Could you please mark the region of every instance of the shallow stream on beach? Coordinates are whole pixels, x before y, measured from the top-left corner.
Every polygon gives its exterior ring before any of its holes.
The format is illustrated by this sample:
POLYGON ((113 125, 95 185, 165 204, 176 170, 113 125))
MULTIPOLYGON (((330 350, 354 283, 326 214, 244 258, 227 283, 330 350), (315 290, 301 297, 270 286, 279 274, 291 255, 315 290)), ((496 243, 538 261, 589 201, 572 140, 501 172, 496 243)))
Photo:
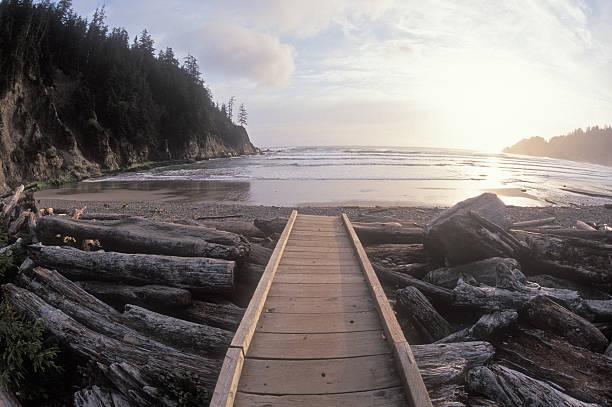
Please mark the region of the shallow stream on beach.
POLYGON ((183 200, 194 202, 236 203, 254 205, 303 206, 369 205, 425 206, 447 206, 485 191, 496 192, 507 204, 528 206, 565 205, 599 205, 612 202, 612 168, 603 166, 555 159, 457 150, 422 148, 359 147, 290 147, 273 149, 264 155, 212 160, 158 168, 140 172, 130 172, 68 185, 62 188, 43 191, 36 195, 40 198, 104 201, 183 200))

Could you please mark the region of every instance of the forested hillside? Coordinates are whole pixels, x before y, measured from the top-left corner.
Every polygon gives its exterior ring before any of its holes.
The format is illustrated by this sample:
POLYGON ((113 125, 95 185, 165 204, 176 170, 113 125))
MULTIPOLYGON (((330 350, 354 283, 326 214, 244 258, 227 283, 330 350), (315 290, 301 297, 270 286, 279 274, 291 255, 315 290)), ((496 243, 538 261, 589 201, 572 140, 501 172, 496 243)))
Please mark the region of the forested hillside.
POLYGON ((125 29, 108 27, 105 23, 104 9, 100 9, 88 20, 76 15, 69 0, 33 2, 29 0, 2 0, 0 4, 0 160, 0 189, 11 183, 35 180, 95 175, 106 169, 113 170, 150 160, 194 159, 256 152, 243 126, 234 125, 226 112, 216 107, 200 73, 197 60, 192 55, 179 60, 170 47, 156 52, 154 41, 146 30, 132 39, 125 29))
POLYGON ((524 139, 512 146, 505 149, 504 152, 510 153, 559 158, 571 160, 612 166, 612 127, 605 127, 601 128, 596 126, 585 129, 587 130, 578 129, 564 136, 559 136, 551 138, 548 142, 541 137, 533 137, 528 139, 524 139))

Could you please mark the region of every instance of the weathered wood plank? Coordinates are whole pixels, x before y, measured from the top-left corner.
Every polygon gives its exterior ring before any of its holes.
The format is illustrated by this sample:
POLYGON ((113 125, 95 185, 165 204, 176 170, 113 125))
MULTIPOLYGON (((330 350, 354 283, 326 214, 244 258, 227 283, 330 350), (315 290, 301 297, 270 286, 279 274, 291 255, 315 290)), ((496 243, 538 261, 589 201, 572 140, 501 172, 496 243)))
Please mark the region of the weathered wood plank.
POLYGON ((356 265, 356 262, 354 258, 348 259, 320 259, 314 258, 308 259, 282 258, 280 265, 285 266, 295 266, 293 265, 302 266, 306 265, 321 266, 349 266, 356 265))
POLYGON ((363 275, 358 265, 279 265, 277 275, 284 274, 302 274, 306 273, 317 274, 354 274, 363 275))
POLYGON ((402 387, 395 387, 393 388, 362 392, 347 393, 326 395, 299 395, 279 396, 261 395, 238 392, 234 405, 238 407, 268 407, 273 406, 298 407, 327 406, 375 407, 403 407, 406 403, 402 387))
POLYGON ((264 308, 266 312, 295 313, 332 314, 336 313, 353 312, 370 311, 375 310, 374 303, 370 298, 360 297, 338 297, 316 298, 271 297, 270 297, 266 303, 264 308))
POLYGON ((321 333, 344 332, 356 332, 382 329, 377 313, 373 311, 367 312, 353 312, 329 314, 293 314, 271 313, 266 312, 262 314, 257 326, 257 332, 296 333, 321 333))
POLYGON ((368 287, 363 283, 325 284, 290 284, 273 282, 269 292, 268 297, 292 297, 313 298, 330 297, 334 296, 341 297, 368 296, 369 292, 368 287))
POLYGON ((239 391, 251 393, 279 395, 304 394, 324 394, 354 392, 388 388, 400 385, 399 377, 395 370, 393 357, 389 355, 371 356, 340 359, 312 360, 278 360, 246 359, 244 364, 243 373, 238 387, 239 391))
POLYGON ((315 259, 319 260, 347 262, 350 261, 355 261, 355 256, 354 252, 327 252, 329 253, 321 252, 286 252, 283 258, 283 262, 290 260, 309 261, 315 259))
POLYGON ((279 283, 294 284, 314 284, 312 283, 321 284, 341 284, 360 283, 365 284, 365 280, 363 276, 358 274, 332 273, 327 274, 299 273, 291 273, 286 274, 277 272, 274 282, 275 284, 279 283))
POLYGON ((391 350, 386 342, 383 331, 372 331, 341 333, 290 334, 268 333, 258 332, 254 337, 248 354, 249 358, 273 359, 320 359, 343 358, 384 354, 390 354, 391 350))

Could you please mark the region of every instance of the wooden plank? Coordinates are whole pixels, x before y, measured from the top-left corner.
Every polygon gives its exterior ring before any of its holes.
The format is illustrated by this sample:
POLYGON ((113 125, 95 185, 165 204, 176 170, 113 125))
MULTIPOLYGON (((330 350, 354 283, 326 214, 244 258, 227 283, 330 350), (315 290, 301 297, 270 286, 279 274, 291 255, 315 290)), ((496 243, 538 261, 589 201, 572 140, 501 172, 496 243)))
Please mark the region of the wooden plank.
POLYGON ((297 313, 328 314, 350 312, 370 311, 375 310, 374 302, 369 298, 357 297, 339 297, 317 298, 281 297, 269 297, 265 305, 265 312, 290 313, 297 313))
POLYGON ((278 396, 253 394, 238 392, 234 406, 243 407, 270 407, 274 406, 293 407, 336 406, 361 407, 402 407, 406 405, 403 389, 400 387, 393 388, 370 391, 347 393, 324 395, 298 395, 278 396))
POLYGON ((307 246, 295 245, 290 242, 285 249, 285 254, 301 252, 314 253, 354 253, 354 248, 347 246, 346 247, 342 246, 328 247, 330 246, 307 246))
POLYGON ((339 215, 336 216, 320 215, 300 214, 299 217, 300 220, 309 220, 330 221, 337 221, 341 218, 340 217, 339 215))
POLYGON ((348 217, 344 213, 342 217, 348 232, 350 238, 353 242, 360 263, 365 276, 369 284, 376 308, 378 310, 380 318, 388 339, 394 349, 395 358, 406 394, 409 404, 414 407, 418 407, 423 406, 427 407, 432 405, 426 388, 423 381, 408 344, 399 325, 382 287, 376 275, 364 249, 348 217))
POLYGON ((338 234, 343 233, 341 232, 347 233, 343 227, 340 223, 339 225, 327 226, 319 226, 309 225, 295 226, 295 231, 304 232, 328 232, 326 233, 334 232, 338 234))
POLYGON ((274 282, 274 284, 280 283, 293 284, 310 284, 314 283, 321 284, 333 284, 356 283, 360 283, 365 284, 366 281, 362 275, 354 273, 348 274, 339 274, 299 273, 289 273, 285 274, 277 271, 274 282))
POLYGON ((298 284, 278 283, 275 281, 272 285, 269 291, 268 298, 273 297, 296 297, 309 298, 334 297, 351 297, 358 296, 362 297, 370 295, 366 283, 327 284, 298 284))
POLYGON ((356 257, 354 252, 342 252, 344 253, 336 252, 323 253, 319 252, 295 252, 285 252, 282 260, 310 260, 314 259, 329 260, 335 260, 348 261, 352 260, 356 263, 356 257))
POLYGON ((229 348, 225 356, 221 371, 214 390, 212 398, 210 403, 210 407, 229 407, 233 406, 244 361, 244 356, 241 348, 229 348))
POLYGON ((248 349, 260 315, 264 307, 267 295, 282 257, 283 252, 290 235, 293 225, 297 216, 297 211, 293 211, 284 230, 279 239, 256 289, 233 339, 230 346, 242 348, 244 354, 248 354, 248 349))
POLYGON ((318 239, 322 237, 329 238, 346 238, 346 232, 337 231, 339 232, 333 231, 313 231, 303 230, 301 231, 294 231, 293 237, 297 238, 300 237, 313 237, 318 239))
POLYGON ((363 356, 368 356, 391 353, 391 349, 385 339, 384 332, 380 331, 371 331, 340 333, 287 334, 281 333, 269 333, 257 332, 253 340, 248 354, 248 358, 273 359, 320 359, 343 358, 363 356))
POLYGON ((394 358, 390 355, 370 356, 339 359, 309 360, 282 360, 246 359, 238 391, 252 393, 278 395, 305 394, 323 394, 365 391, 395 387, 401 383, 394 367, 394 358))
POLYGON ((261 332, 282 333, 321 333, 344 332, 354 332, 376 330, 382 329, 378 315, 375 310, 367 312, 353 312, 329 314, 314 314, 310 313, 302 314, 262 313, 257 326, 256 335, 261 332))
POLYGON ((353 258, 349 259, 340 259, 336 260, 332 259, 318 259, 314 258, 310 259, 298 258, 283 258, 280 263, 283 266, 287 265, 291 266, 292 265, 302 266, 307 265, 319 266, 323 265, 332 266, 349 266, 358 265, 357 261, 353 258))
POLYGON ((280 264, 278 269, 277 274, 296 274, 294 273, 302 274, 306 273, 313 274, 357 274, 363 276, 362 272, 359 265, 284 265, 280 264))

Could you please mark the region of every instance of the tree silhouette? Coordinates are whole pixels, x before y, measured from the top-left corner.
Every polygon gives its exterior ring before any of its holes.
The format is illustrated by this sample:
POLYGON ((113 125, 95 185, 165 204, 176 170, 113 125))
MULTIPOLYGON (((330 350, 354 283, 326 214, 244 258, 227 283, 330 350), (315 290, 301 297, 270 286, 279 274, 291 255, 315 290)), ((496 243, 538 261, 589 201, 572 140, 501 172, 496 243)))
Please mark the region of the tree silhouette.
POLYGON ((233 122, 233 108, 235 101, 235 97, 233 96, 231 96, 228 102, 227 107, 227 116, 230 121, 233 122))
POLYGON ((248 115, 244 104, 241 104, 239 109, 238 118, 238 123, 243 127, 245 127, 247 125, 248 115))

